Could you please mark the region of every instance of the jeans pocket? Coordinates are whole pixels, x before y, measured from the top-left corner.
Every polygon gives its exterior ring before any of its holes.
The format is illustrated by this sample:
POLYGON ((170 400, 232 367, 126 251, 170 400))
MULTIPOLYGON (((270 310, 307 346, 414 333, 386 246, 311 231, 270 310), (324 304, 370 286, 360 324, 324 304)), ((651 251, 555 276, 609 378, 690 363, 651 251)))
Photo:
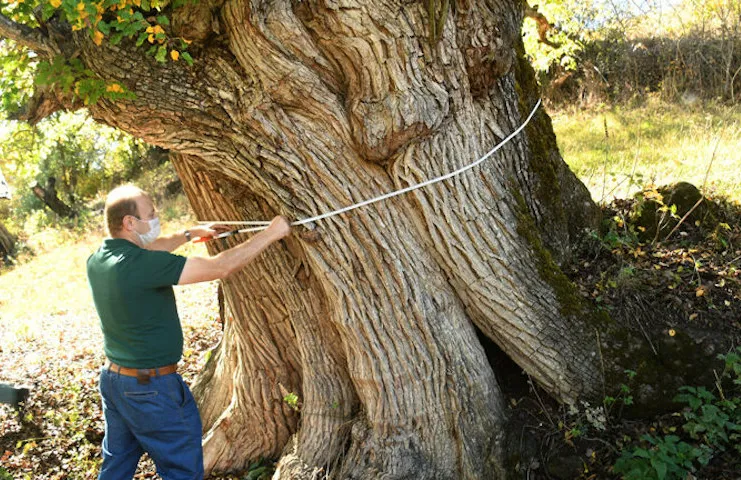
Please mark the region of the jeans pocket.
POLYGON ((144 386, 133 384, 122 392, 124 404, 120 409, 125 410, 125 415, 132 431, 145 433, 150 432, 155 432, 167 425, 167 408, 164 403, 167 396, 162 392, 149 388, 140 388, 144 386))
POLYGON ((187 387, 181 377, 176 374, 168 376, 168 394, 171 399, 178 408, 182 408, 186 405, 189 398, 187 387))

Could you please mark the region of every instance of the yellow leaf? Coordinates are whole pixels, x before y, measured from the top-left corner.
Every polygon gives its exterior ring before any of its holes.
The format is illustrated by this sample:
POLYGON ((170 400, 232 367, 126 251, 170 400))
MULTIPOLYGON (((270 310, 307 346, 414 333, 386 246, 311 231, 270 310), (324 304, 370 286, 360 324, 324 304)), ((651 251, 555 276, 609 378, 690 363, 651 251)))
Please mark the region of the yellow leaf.
POLYGON ((103 33, 97 30, 96 30, 93 35, 93 42, 97 45, 101 45, 104 35, 103 33))
POLYGON ((670 329, 668 332, 669 336, 673 337, 674 336, 676 335, 676 331, 674 329, 670 329))
POLYGON ((173 61, 178 61, 180 55, 178 51, 176 50, 172 50, 170 53, 170 55, 173 61))
POLYGON ((154 35, 150 34, 148 37, 149 44, 150 43, 154 43, 154 35))
POLYGON ((141 5, 141 0, 133 0, 133 2, 132 2, 135 6, 140 7, 141 5))
POLYGON ((696 290, 696 297, 700 297, 704 296, 705 292, 705 290, 701 287, 696 290))
POLYGON ((146 28, 146 33, 154 33, 154 27, 152 26, 150 26, 146 28))
POLYGON ((82 12, 85 8, 85 4, 83 2, 79 2, 81 3, 78 3, 77 7, 76 7, 79 12, 82 12))
POLYGON ((689 318, 690 321, 693 321, 698 318, 698 314, 696 313, 694 313, 690 315, 689 318))
POLYGON ((107 86, 106 89, 107 92, 119 93, 123 93, 123 89, 120 84, 116 83, 114 83, 107 86))
POLYGON ((55 8, 59 8, 62 2, 62 0, 50 0, 50 4, 55 8))
POLYGON ((187 45, 188 43, 188 45, 192 43, 192 40, 189 40, 184 38, 182 39, 187 45))

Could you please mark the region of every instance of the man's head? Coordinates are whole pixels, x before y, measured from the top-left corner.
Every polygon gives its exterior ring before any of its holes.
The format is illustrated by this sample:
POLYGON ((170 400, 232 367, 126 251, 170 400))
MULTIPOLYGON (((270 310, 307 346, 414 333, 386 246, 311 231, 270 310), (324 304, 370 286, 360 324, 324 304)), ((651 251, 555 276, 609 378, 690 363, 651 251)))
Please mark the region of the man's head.
POLYGON ((116 188, 110 192, 106 200, 105 209, 105 220, 109 236, 116 238, 125 238, 131 240, 141 239, 141 235, 152 231, 148 221, 158 218, 151 197, 138 187, 131 185, 125 185, 116 188))

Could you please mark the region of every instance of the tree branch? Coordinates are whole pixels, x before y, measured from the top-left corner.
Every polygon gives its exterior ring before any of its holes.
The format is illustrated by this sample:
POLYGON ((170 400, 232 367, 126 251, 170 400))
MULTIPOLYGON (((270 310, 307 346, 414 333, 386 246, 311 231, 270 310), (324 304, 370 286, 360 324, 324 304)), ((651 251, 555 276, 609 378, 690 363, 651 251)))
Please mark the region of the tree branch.
POLYGON ((536 22, 539 38, 539 42, 548 45, 553 48, 559 48, 561 44, 551 41, 546 37, 549 30, 555 30, 555 28, 542 13, 538 12, 538 6, 531 7, 527 1, 527 0, 524 1, 525 12, 525 16, 532 19, 536 22))
POLYGON ((4 15, 0 14, 0 38, 9 39, 32 50, 38 54, 53 56, 60 53, 59 47, 38 28, 34 28, 15 22, 4 15))

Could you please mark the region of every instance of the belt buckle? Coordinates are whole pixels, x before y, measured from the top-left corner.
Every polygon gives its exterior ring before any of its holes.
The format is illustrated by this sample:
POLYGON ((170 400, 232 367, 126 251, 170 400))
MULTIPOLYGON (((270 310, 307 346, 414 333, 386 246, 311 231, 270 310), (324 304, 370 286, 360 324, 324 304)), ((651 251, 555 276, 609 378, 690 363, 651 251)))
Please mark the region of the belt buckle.
POLYGON ((137 383, 141 385, 146 385, 150 383, 150 380, 151 374, 149 369, 139 369, 138 368, 136 377, 137 379, 137 383))

